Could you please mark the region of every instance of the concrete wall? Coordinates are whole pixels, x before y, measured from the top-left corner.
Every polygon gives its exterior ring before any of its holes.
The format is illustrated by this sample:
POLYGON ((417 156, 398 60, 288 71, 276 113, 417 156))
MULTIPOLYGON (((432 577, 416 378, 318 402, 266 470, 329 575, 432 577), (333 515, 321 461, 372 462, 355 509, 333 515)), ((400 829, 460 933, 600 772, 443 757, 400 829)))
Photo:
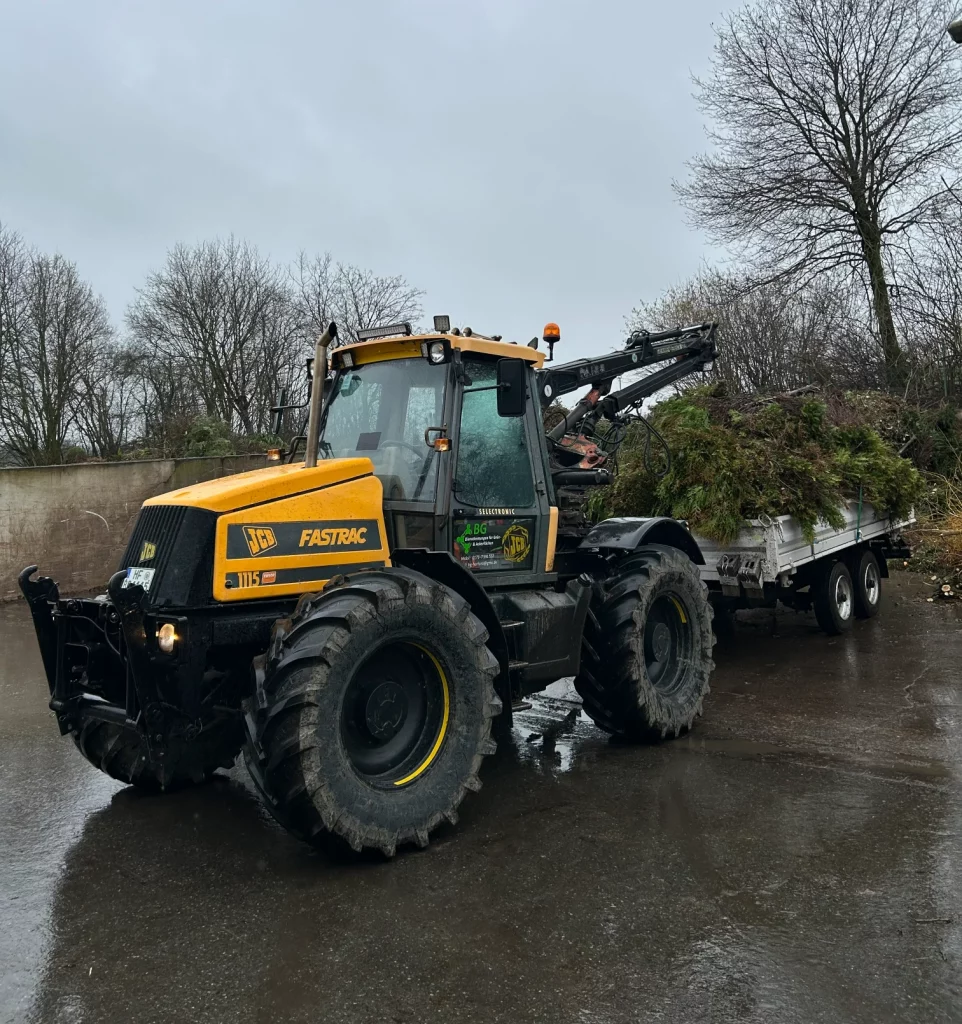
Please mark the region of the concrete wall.
POLYGON ((140 505, 146 498, 194 483, 265 466, 264 455, 74 465, 0 470, 0 601, 19 595, 16 578, 22 568, 37 563, 41 575, 51 576, 60 583, 62 593, 81 593, 101 588, 117 568, 140 505))

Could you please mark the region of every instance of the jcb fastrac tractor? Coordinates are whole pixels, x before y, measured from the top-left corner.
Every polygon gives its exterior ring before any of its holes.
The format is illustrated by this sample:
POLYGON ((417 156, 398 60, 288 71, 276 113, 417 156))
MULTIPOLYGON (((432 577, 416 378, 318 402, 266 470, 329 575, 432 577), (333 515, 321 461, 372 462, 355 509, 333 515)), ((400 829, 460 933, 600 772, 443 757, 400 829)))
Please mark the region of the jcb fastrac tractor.
POLYGON ((491 721, 552 682, 572 675, 586 711, 602 730, 630 739, 659 740, 687 730, 701 710, 713 665, 711 611, 697 567, 703 556, 684 524, 668 518, 585 520, 585 492, 610 481, 618 446, 645 397, 714 360, 715 328, 711 323, 659 334, 637 333, 609 356, 553 364, 557 325, 544 329, 548 352, 452 328, 438 316, 433 334, 413 335, 408 324, 372 330, 358 343, 333 348, 333 323, 317 343, 306 429, 275 465, 164 494, 144 502, 118 572, 95 599, 61 599, 55 582, 25 568, 19 582, 31 608, 58 724, 91 763, 117 780, 166 791, 230 766, 242 748, 253 779, 276 818, 303 839, 392 852, 402 843, 426 844, 433 828, 455 819, 465 791, 478 789, 482 759, 495 751, 491 721), (557 398, 589 386, 589 393, 546 432, 544 414, 557 398), (623 374, 659 363, 666 365, 614 392, 611 383, 623 374))

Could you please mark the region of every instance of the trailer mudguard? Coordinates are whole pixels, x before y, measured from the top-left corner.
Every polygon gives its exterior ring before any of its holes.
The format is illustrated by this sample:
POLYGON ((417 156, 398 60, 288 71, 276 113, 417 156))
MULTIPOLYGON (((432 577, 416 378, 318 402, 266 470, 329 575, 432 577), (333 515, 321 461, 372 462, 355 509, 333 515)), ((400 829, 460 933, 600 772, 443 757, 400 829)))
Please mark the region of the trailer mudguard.
POLYGON ((660 544, 681 549, 695 564, 704 565, 705 560, 698 544, 684 525, 677 520, 667 517, 637 518, 633 517, 610 518, 595 525, 580 543, 579 548, 584 550, 601 549, 632 551, 645 544, 660 544))

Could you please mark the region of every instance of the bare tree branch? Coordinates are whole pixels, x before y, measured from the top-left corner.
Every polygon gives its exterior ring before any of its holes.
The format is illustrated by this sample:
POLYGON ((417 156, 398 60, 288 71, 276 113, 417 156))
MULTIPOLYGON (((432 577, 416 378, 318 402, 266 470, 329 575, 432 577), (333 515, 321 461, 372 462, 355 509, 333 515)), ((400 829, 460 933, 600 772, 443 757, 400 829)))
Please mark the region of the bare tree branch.
POLYGON ((962 139, 956 108, 962 89, 962 67, 943 35, 950 7, 937 0, 760 0, 727 18, 717 33, 712 73, 706 81, 697 81, 699 101, 712 126, 707 133, 715 149, 691 162, 692 178, 675 188, 697 224, 740 254, 758 275, 773 280, 785 274, 864 269, 890 385, 900 386, 906 374, 891 305, 885 251, 892 238, 918 227, 943 191, 937 187, 939 173, 952 168, 962 139))
POLYGON ((421 300, 424 292, 412 286, 400 275, 385 277, 352 265, 334 263, 330 254, 310 258, 303 251, 291 273, 298 315, 305 335, 313 339, 333 318, 338 324, 341 343, 357 340, 358 331, 377 326, 403 322, 417 323, 422 314, 421 300))
POLYGON ((724 381, 736 392, 790 391, 811 384, 864 388, 877 386, 884 373, 877 341, 864 326, 865 314, 845 281, 824 276, 801 288, 796 277, 759 283, 738 275, 708 269, 682 285, 668 290, 658 301, 642 304, 633 311, 628 323, 629 329, 669 329, 687 323, 718 320, 724 340, 712 372, 716 378, 724 381))
POLYGON ((68 439, 83 401, 82 370, 94 363, 102 350, 110 343, 112 333, 104 303, 79 276, 74 265, 58 255, 49 256, 29 249, 17 234, 0 229, 0 436, 8 457, 25 466, 63 462, 68 439))
POLYGON ((271 404, 277 391, 293 384, 301 363, 301 336, 285 275, 252 247, 231 237, 225 241, 206 242, 194 247, 177 246, 169 253, 164 269, 152 275, 128 311, 127 325, 133 341, 166 361, 205 414, 225 421, 231 428, 250 434, 268 430, 271 404))

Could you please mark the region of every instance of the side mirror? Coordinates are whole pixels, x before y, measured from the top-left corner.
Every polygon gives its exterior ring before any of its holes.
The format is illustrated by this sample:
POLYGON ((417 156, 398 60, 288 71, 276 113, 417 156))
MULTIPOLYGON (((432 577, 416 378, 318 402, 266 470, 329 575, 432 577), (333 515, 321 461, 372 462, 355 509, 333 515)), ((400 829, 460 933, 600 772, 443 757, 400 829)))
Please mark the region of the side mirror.
POLYGON ((497 364, 497 412, 500 417, 517 417, 525 415, 527 394, 526 383, 526 360, 514 358, 501 358, 497 364))

